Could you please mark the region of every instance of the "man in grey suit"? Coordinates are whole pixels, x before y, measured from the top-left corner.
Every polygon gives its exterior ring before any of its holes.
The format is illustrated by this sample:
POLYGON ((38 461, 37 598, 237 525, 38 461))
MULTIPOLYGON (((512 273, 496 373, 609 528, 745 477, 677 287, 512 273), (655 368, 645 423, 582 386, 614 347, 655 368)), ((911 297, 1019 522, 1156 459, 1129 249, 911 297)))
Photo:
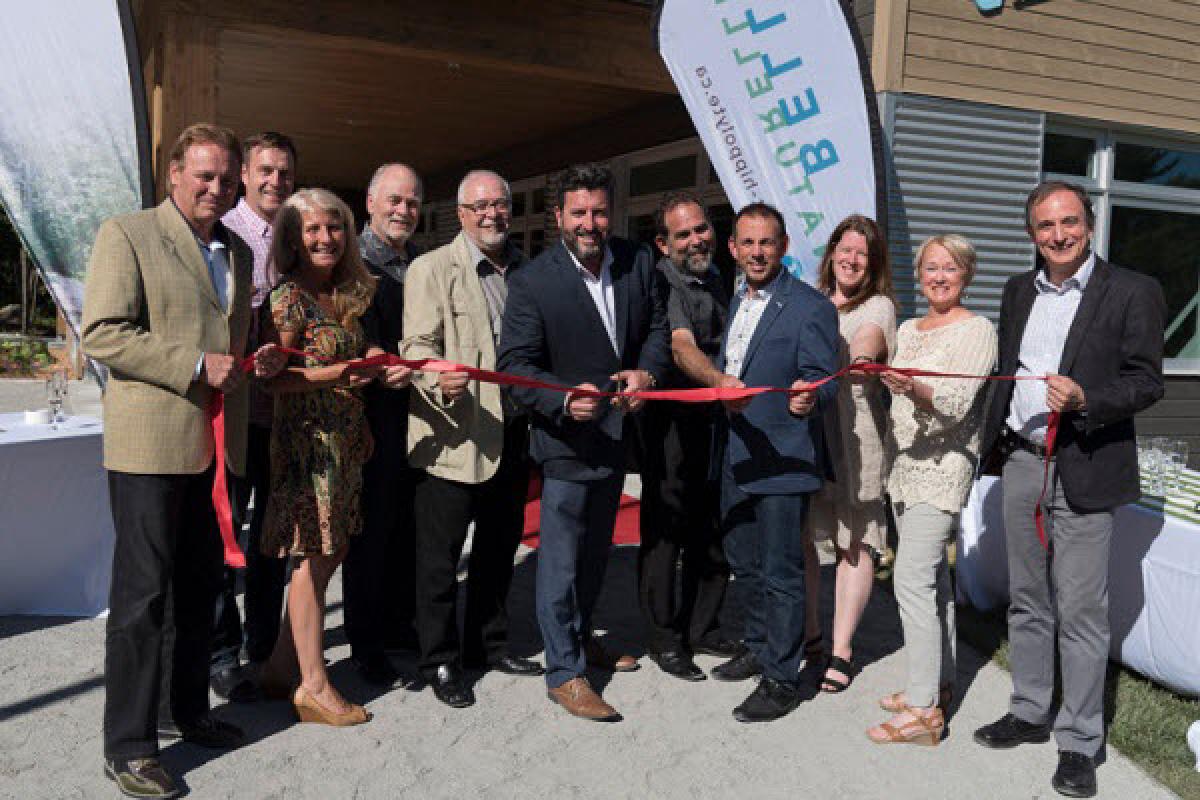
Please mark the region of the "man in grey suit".
POLYGON ((1044 385, 1039 381, 997 382, 988 412, 982 448, 984 472, 1002 471, 1011 602, 1008 613, 1013 689, 1008 714, 974 733, 977 743, 992 748, 1009 748, 1024 742, 1046 741, 1052 728, 1059 748, 1059 764, 1051 784, 1061 795, 1086 798, 1096 794, 1095 759, 1104 741, 1103 692, 1109 646, 1108 568, 1114 509, 1139 497, 1134 416, 1163 396, 1162 362, 1165 303, 1161 287, 1149 277, 1106 263, 1091 250, 1094 216, 1084 188, 1050 180, 1036 187, 1026 201, 1026 227, 1040 254, 1041 267, 1009 279, 1004 291, 999 322, 999 372, 1003 375, 1049 375, 1044 385), (1055 455, 1046 474, 1044 463, 1049 412, 1061 414, 1055 455), (1033 517, 1045 482, 1046 543, 1039 540, 1033 517), (1062 700, 1056 715, 1052 708, 1056 641, 1062 679, 1062 700))

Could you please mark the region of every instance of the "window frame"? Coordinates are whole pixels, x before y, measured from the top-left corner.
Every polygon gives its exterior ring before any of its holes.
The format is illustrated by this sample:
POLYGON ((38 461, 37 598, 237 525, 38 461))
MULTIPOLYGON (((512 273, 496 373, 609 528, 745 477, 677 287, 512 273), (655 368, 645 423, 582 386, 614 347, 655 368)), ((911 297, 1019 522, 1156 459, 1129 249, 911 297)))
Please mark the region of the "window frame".
MULTIPOLYGON (((1043 134, 1060 134, 1093 139, 1096 143, 1087 179, 1077 175, 1042 172, 1042 178, 1068 181, 1083 186, 1091 197, 1096 218, 1092 248, 1102 258, 1108 259, 1111 243, 1111 218, 1114 205, 1197 215, 1200 220, 1200 190, 1114 180, 1116 143, 1200 152, 1200 140, 1145 132, 1123 127, 1099 127, 1074 121, 1047 118, 1043 134)), ((1163 358, 1164 373, 1168 375, 1200 376, 1200 359, 1163 358)), ((1200 254, 1197 254, 1197 270, 1200 271, 1200 254)))

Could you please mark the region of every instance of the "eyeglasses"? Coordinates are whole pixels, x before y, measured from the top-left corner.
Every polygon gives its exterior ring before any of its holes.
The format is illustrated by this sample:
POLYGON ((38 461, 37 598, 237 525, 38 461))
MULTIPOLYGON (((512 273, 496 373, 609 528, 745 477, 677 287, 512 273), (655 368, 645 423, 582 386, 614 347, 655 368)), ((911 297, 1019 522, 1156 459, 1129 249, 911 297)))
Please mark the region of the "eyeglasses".
POLYGON ((470 210, 481 216, 485 214, 489 209, 498 214, 509 212, 511 205, 511 201, 506 198, 501 198, 489 201, 482 200, 472 204, 459 204, 462 208, 470 210))

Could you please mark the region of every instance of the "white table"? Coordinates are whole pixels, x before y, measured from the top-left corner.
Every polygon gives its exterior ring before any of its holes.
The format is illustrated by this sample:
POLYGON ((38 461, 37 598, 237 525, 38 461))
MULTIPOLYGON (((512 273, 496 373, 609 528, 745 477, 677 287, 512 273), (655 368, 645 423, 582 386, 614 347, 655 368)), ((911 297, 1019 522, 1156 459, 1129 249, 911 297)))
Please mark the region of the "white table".
POLYGON ((0 414, 0 520, 0 614, 94 616, 106 610, 114 539, 106 475, 102 465, 102 427, 99 419, 73 416, 53 430, 50 425, 26 425, 22 413, 0 414))
MULTIPOLYGON (((1165 512, 1162 498, 1146 497, 1140 502, 1119 507, 1114 516, 1114 530, 1110 555, 1110 588, 1111 658, 1160 683, 1182 693, 1200 696, 1200 508, 1200 474, 1187 472, 1182 489, 1169 495, 1165 512)), ((985 611, 1008 603, 1008 573, 1002 509, 1002 488, 999 478, 986 476, 975 484, 961 519, 956 570, 958 599, 985 611)))

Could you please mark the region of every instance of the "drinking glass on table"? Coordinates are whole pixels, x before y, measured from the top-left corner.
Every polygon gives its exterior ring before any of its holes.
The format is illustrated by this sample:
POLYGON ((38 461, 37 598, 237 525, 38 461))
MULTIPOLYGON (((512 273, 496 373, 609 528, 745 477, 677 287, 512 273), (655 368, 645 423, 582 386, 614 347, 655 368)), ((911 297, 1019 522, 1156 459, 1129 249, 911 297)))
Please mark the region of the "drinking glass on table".
POLYGON ((1187 466, 1189 451, 1188 442, 1180 440, 1170 440, 1166 446, 1164 464, 1169 465, 1169 488, 1173 490, 1180 490, 1182 482, 1182 475, 1187 466))
POLYGON ((1160 482, 1161 470, 1161 454, 1156 448, 1155 437, 1143 436, 1137 436, 1137 442, 1138 464, 1141 483, 1144 489, 1148 494, 1155 495, 1161 494, 1160 482))
POLYGON ((67 392, 66 373, 62 370, 53 370, 46 382, 47 400, 51 416, 52 427, 56 429, 58 423, 63 421, 62 409, 67 392))

